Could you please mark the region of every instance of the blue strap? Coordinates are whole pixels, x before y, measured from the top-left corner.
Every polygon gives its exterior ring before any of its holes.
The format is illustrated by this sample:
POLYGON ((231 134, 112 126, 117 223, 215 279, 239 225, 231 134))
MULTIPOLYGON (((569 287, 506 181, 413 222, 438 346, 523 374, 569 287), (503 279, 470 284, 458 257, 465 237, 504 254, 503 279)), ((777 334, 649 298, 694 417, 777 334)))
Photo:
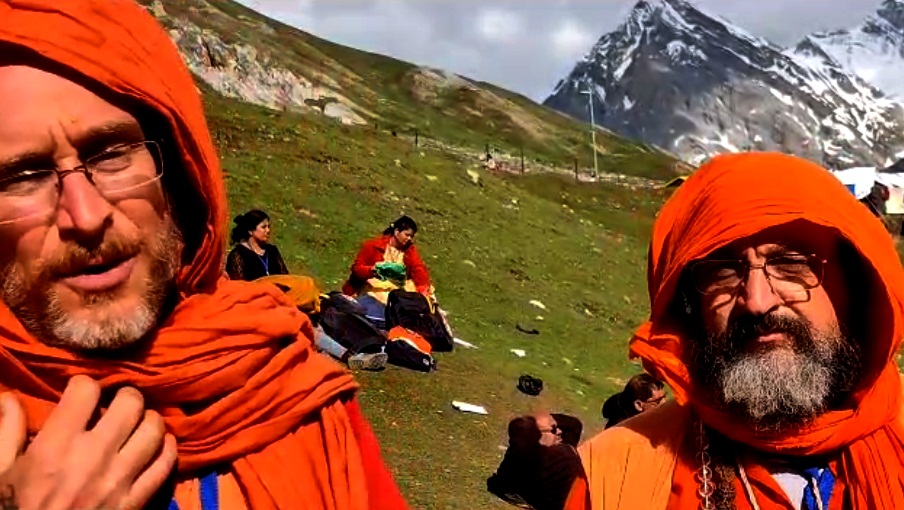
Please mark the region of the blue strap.
MULTIPOLYGON (((213 472, 200 479, 200 497, 202 510, 219 510, 218 480, 218 476, 216 472, 213 472)), ((174 497, 168 506, 168 510, 179 510, 179 507, 174 497)))
POLYGON ((200 479, 200 493, 201 505, 203 510, 219 510, 218 480, 218 476, 216 472, 213 472, 200 479))
POLYGON ((804 490, 802 506, 802 510, 817 510, 820 508, 817 504, 815 492, 813 488, 813 481, 815 481, 818 488, 823 510, 828 510, 829 505, 836 480, 834 475, 827 466, 822 468, 813 468, 805 469, 803 474, 808 482, 804 490))

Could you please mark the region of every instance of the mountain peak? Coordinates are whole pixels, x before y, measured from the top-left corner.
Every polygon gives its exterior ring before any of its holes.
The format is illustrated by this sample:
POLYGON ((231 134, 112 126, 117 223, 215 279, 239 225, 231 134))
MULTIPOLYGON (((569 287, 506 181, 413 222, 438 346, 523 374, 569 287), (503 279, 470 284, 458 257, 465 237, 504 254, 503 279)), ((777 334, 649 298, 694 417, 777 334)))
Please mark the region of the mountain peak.
POLYGON ((904 1, 900 0, 884 0, 877 12, 878 17, 886 21, 896 28, 900 29, 904 29, 904 1))
MULTIPOLYGON (((864 81, 845 71, 836 58, 822 47, 820 37, 807 38, 788 52, 719 16, 707 13, 686 0, 639 0, 627 18, 617 29, 604 35, 565 80, 561 80, 544 104, 585 121, 589 115, 586 93, 588 85, 595 98, 591 105, 596 122, 625 136, 646 141, 694 161, 717 152, 752 149, 786 151, 822 161, 831 166, 843 167, 852 164, 870 164, 875 158, 904 149, 904 136, 899 124, 903 113, 864 81)), ((886 0, 880 15, 904 22, 904 0, 886 0)), ((881 21, 888 28, 893 21, 881 21)))

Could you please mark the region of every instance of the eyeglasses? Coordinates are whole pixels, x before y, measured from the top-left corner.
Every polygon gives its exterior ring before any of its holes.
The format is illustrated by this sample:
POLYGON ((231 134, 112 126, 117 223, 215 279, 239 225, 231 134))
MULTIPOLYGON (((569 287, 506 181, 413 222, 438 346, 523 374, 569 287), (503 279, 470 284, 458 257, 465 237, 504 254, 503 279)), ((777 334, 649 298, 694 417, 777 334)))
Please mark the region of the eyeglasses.
POLYGON ((160 179, 163 173, 162 154, 159 144, 153 141, 144 141, 139 143, 117 145, 84 160, 83 164, 68 170, 44 169, 24 170, 0 178, 0 224, 8 224, 49 213, 58 207, 63 178, 80 172, 107 198, 112 198, 160 179))
POLYGON ((666 399, 667 398, 665 394, 664 394, 657 398, 655 398, 651 397, 651 398, 645 401, 643 402, 654 406, 657 406, 663 403, 666 399))
POLYGON ((541 433, 550 433, 554 435, 558 434, 561 430, 557 425, 552 425, 548 430, 544 429, 540 429, 541 433))
POLYGON ((775 292, 782 298, 794 297, 797 293, 815 288, 821 285, 824 277, 824 265, 828 262, 814 255, 787 254, 769 258, 762 265, 753 265, 741 260, 702 260, 694 262, 690 265, 690 273, 696 290, 705 295, 735 292, 748 278, 751 271, 755 269, 762 269, 775 292))

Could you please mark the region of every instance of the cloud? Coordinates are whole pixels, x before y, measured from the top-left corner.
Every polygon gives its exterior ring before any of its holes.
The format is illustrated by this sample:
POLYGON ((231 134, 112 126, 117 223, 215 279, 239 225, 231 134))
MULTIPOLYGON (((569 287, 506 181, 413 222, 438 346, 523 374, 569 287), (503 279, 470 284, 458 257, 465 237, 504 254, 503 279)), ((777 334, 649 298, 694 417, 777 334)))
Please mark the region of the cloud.
POLYGON ((482 8, 477 15, 476 24, 476 28, 478 35, 488 42, 497 43, 509 43, 515 41, 522 35, 523 27, 523 22, 518 14, 503 9, 493 8, 482 8))
POLYGON ((552 32, 550 37, 554 51, 559 58, 566 59, 575 60, 579 58, 587 52, 595 41, 595 36, 587 29, 582 25, 576 21, 571 19, 566 19, 559 24, 552 32))
MULTIPOLYGON (((315 35, 342 44, 391 56, 418 64, 442 68, 476 79, 490 82, 542 101, 557 82, 567 74, 598 38, 622 22, 637 0, 366 0, 238 0, 244 4, 315 35)), ((813 31, 851 27, 859 23, 879 6, 882 0, 691 0, 705 11, 728 19, 755 34, 782 45, 790 45, 813 31)))

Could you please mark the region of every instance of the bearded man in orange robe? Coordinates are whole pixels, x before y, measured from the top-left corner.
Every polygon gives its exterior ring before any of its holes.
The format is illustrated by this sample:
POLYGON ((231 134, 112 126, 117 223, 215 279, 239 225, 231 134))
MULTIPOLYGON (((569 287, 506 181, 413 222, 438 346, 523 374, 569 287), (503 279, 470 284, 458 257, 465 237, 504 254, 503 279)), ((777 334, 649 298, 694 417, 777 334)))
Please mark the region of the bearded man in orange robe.
POLYGON ((406 507, 380 457, 379 448, 355 400, 357 386, 347 371, 311 350, 312 324, 271 284, 226 281, 222 272, 227 208, 223 177, 205 121, 196 85, 164 29, 139 5, 128 0, 0 0, 0 247, 0 504, 2 508, 61 510, 164 508, 187 510, 391 510, 406 507))
POLYGON ((904 333, 904 272, 893 240, 881 223, 828 171, 803 159, 771 152, 716 156, 685 182, 664 207, 655 224, 649 253, 648 284, 652 315, 632 339, 630 350, 650 373, 666 381, 674 392, 674 400, 601 433, 580 447, 587 477, 576 484, 566 507, 570 510, 663 510, 667 509, 858 510, 904 508, 904 430, 901 419, 902 387, 895 356, 904 333))

